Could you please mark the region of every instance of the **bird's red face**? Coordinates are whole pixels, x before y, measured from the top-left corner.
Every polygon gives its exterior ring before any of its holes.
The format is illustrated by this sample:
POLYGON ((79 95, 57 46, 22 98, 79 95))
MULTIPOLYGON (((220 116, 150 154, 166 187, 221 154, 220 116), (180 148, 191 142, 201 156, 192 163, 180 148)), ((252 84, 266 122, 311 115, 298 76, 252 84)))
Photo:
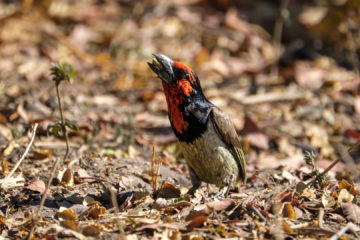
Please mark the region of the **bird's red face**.
POLYGON ((152 63, 148 63, 150 67, 158 76, 162 81, 162 83, 168 106, 169 116, 171 122, 176 131, 180 134, 187 130, 189 123, 184 119, 184 115, 182 107, 192 101, 193 97, 200 94, 202 97, 202 93, 199 81, 195 73, 187 66, 181 63, 174 61, 168 57, 164 55, 160 54, 154 54, 154 57, 152 63))

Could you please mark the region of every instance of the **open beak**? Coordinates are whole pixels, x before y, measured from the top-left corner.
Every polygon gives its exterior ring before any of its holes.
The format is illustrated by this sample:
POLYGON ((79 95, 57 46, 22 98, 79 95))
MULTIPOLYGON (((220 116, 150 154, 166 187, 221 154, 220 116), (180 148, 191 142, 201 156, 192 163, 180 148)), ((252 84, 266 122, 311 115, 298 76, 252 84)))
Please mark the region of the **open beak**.
POLYGON ((153 54, 152 64, 148 62, 148 64, 153 71, 153 72, 157 74, 159 78, 166 82, 170 84, 175 82, 175 76, 173 68, 173 60, 166 56, 162 54, 153 54))

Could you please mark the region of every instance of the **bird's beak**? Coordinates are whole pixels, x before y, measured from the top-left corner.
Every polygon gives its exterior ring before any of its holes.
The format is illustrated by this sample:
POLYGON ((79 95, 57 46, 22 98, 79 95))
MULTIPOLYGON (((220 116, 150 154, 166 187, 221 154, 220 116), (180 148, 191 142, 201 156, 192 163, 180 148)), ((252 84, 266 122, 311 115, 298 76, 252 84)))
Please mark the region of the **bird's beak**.
POLYGON ((148 62, 148 64, 153 71, 157 74, 159 78, 166 82, 170 84, 175 82, 175 76, 173 66, 173 60, 170 58, 162 54, 153 54, 153 56, 152 63, 148 62))

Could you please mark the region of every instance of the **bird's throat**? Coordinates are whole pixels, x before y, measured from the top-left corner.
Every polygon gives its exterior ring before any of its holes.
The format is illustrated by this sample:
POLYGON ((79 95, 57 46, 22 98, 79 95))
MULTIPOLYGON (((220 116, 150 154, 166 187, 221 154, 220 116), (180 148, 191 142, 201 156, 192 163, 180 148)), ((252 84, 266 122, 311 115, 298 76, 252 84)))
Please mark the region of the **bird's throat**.
POLYGON ((167 102, 170 122, 177 134, 181 134, 186 131, 189 125, 190 124, 186 121, 185 121, 183 113, 181 109, 182 105, 184 104, 186 100, 184 98, 183 93, 181 89, 175 86, 170 85, 164 81, 162 81, 162 83, 167 102))

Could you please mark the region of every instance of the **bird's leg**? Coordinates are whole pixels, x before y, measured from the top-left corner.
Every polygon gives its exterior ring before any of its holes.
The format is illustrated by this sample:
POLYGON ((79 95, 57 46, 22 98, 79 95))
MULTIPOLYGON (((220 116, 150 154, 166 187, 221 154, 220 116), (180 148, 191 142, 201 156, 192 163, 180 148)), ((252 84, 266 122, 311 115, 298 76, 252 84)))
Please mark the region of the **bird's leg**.
POLYGON ((232 182, 233 176, 231 176, 230 180, 227 186, 223 187, 215 196, 217 198, 225 198, 225 200, 228 196, 230 190, 232 186, 232 182))
POLYGON ((190 176, 192 184, 192 186, 187 193, 187 194, 194 195, 195 191, 200 187, 201 183, 201 181, 193 170, 192 168, 188 167, 189 169, 190 176))

